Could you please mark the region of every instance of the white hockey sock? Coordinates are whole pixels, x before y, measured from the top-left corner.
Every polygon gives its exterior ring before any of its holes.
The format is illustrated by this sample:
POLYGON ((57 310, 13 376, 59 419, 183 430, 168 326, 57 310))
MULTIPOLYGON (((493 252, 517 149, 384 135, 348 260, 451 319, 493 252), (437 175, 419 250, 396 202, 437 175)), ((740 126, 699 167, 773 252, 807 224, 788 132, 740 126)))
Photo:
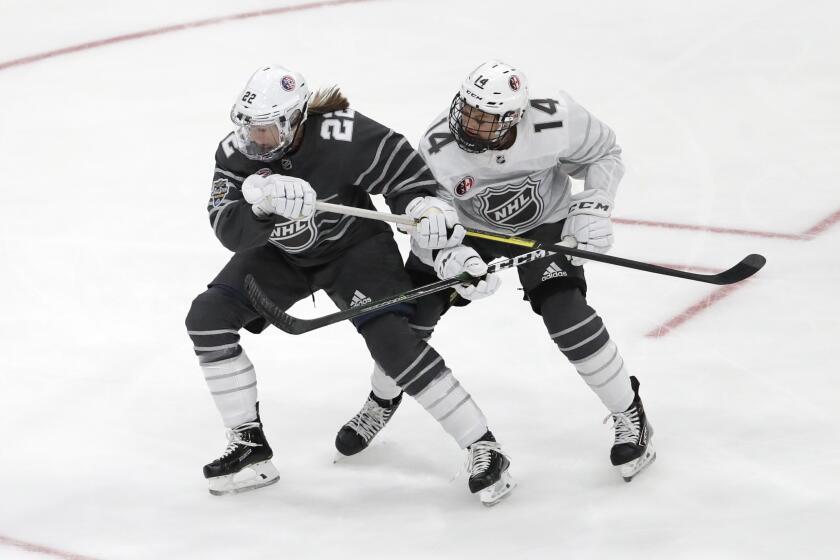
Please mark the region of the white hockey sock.
POLYGON ((257 416, 256 407, 257 398, 256 377, 254 367, 243 350, 237 357, 209 363, 202 364, 201 368, 210 391, 223 420, 225 427, 232 428, 246 422, 255 420, 257 416))
POLYGON ((465 448, 480 438, 488 430, 486 419, 483 413, 471 397, 452 374, 450 370, 446 369, 426 387, 415 396, 416 401, 426 409, 456 441, 461 448, 465 448))
POLYGON ((384 372, 377 362, 375 363, 371 377, 371 386, 373 394, 377 397, 384 400, 391 400, 397 397, 402 391, 395 381, 384 372))
POLYGON ((592 355, 581 360, 572 362, 581 377, 597 395, 610 412, 624 412, 632 403, 634 396, 628 371, 615 343, 610 339, 603 347, 592 355))

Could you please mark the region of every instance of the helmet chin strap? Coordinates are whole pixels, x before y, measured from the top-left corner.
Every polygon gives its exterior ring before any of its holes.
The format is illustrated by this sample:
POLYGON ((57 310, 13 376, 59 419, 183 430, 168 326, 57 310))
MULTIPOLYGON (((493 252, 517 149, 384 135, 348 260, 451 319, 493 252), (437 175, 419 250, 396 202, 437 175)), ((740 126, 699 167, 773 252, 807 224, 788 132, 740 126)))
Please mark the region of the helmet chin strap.
POLYGON ((514 143, 516 139, 518 123, 511 127, 501 138, 497 147, 490 148, 496 150, 505 150, 510 148, 514 143))
POLYGON ((305 120, 296 127, 294 138, 288 150, 283 155, 290 155, 296 152, 299 148, 302 143, 305 132, 306 121, 305 120))

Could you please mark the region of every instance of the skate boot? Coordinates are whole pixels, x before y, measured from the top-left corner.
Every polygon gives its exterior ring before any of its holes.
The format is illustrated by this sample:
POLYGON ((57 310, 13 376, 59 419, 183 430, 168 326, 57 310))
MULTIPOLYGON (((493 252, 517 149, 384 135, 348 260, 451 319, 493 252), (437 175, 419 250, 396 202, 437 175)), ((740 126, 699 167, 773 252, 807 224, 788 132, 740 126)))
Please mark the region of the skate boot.
POLYGON ((516 484, 508 472, 510 462, 507 456, 502 452, 501 447, 496 441, 489 429, 480 439, 468 447, 467 467, 469 476, 469 488, 472 493, 478 493, 482 504, 489 507, 496 504, 505 497, 515 488, 516 484))
POLYGON ((279 474, 271 461, 273 454, 263 432, 259 412, 256 420, 241 424, 232 429, 227 430, 228 445, 221 457, 204 466, 203 473, 209 484, 209 492, 214 496, 237 493, 260 488, 279 481, 279 474))
POLYGON ((398 407, 402 399, 402 394, 391 400, 380 399, 371 392, 361 410, 342 427, 336 437, 335 444, 336 448, 341 455, 348 456, 353 455, 365 449, 373 438, 384 428, 398 407))
POLYGON ((611 417, 614 424, 614 443, 611 449, 610 458, 612 463, 626 482, 630 482, 635 476, 656 459, 656 453, 652 442, 653 430, 647 419, 639 393, 640 384, 636 377, 630 376, 631 383, 635 396, 631 405, 626 411, 619 413, 612 413, 605 418, 604 423, 611 417))

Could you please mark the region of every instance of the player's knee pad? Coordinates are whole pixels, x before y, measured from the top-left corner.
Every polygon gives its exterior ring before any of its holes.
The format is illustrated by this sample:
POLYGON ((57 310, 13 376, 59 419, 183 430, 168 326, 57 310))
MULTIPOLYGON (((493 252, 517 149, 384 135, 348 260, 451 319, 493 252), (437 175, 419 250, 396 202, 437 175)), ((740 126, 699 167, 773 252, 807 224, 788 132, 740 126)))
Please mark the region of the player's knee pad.
POLYGON ((238 332, 242 325, 234 313, 230 311, 230 298, 221 290, 214 287, 207 290, 194 299, 186 318, 185 323, 188 333, 194 345, 194 350, 201 363, 209 363, 232 358, 238 356, 241 352, 238 332))
POLYGON ((418 307, 417 312, 408 319, 408 324, 417 336, 425 340, 429 340, 435 330, 440 314, 433 311, 430 313, 428 308, 418 307))
POLYGON ((588 305, 584 296, 578 288, 570 288, 547 294, 542 298, 540 311, 550 337, 569 360, 576 361, 584 359, 594 354, 604 346, 609 340, 609 335, 603 322, 594 309, 588 305))
POLYGON ((393 314, 384 314, 367 321, 359 330, 363 336, 373 358, 382 368, 404 391, 413 396, 424 388, 446 368, 444 361, 433 348, 424 342, 412 329, 406 317, 393 314))
POLYGON ((561 292, 576 291, 585 299, 587 288, 587 284, 583 278, 570 277, 558 277, 541 283, 535 288, 528 291, 524 297, 530 304, 533 312, 541 316, 544 301, 561 292))

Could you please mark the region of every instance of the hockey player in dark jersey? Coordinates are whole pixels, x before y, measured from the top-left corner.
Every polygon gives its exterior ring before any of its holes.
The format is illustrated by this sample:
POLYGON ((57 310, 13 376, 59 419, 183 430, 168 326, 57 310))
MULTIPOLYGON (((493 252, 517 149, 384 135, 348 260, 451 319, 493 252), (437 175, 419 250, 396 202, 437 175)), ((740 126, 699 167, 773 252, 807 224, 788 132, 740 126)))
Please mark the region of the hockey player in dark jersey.
MULTIPOLYGON (((437 181, 403 136, 353 110, 336 87, 312 95, 302 75, 276 65, 256 70, 238 97, 230 115, 236 129, 219 143, 208 210, 211 227, 222 244, 235 254, 201 294, 194 299, 185 322, 206 381, 227 430, 228 445, 221 457, 203 467, 212 495, 234 493, 275 483, 279 478, 259 415, 255 369, 240 344, 239 329, 260 333, 268 324, 250 305, 243 288, 245 274, 252 274, 275 303, 284 309, 322 288, 341 309, 397 293, 412 287, 389 226, 379 222, 314 211, 315 199, 372 209, 371 194, 383 194, 392 211, 419 221, 412 234, 413 243, 428 250, 448 250, 459 247, 465 233, 452 206, 436 197, 437 181)), ((407 303, 361 317, 353 323, 365 341, 373 358, 392 381, 424 407, 468 454, 470 469, 469 487, 485 503, 494 503, 514 487, 507 470, 509 462, 488 428, 483 413, 447 367, 442 357, 412 329, 406 317, 413 311, 407 303)), ((401 398, 382 400, 370 398, 377 409, 394 411, 401 398)))
MULTIPOLYGON (((438 116, 420 143, 420 153, 440 184, 438 195, 457 209, 459 221, 467 227, 555 243, 572 237, 581 249, 606 253, 612 244, 613 233, 610 218, 613 202, 624 169, 614 132, 562 91, 549 98, 530 98, 525 75, 505 63, 490 61, 479 66, 464 80, 449 109, 438 116), (571 178, 583 179, 583 191, 573 194, 571 178)), ((534 312, 541 316, 551 338, 594 393, 601 399, 613 420, 614 438, 609 458, 624 479, 629 481, 655 458, 651 430, 639 394, 639 381, 631 375, 600 317, 588 303, 582 259, 557 255, 519 267, 520 282, 534 312)), ((439 252, 417 247, 406 265, 418 285, 460 274, 464 262, 480 269, 482 261, 501 256, 509 257, 525 251, 512 246, 469 237, 463 245, 439 252)), ((443 292, 420 300, 411 324, 430 336, 440 316, 451 306, 450 294, 443 292)), ((479 285, 457 287, 460 302, 491 295, 500 282, 492 275, 479 285)), ((373 394, 380 398, 395 398, 401 391, 376 367, 372 378, 373 394)), ((370 413, 364 409, 339 432, 354 432, 359 417, 370 413)), ((367 431, 365 445, 376 434, 367 431)))

